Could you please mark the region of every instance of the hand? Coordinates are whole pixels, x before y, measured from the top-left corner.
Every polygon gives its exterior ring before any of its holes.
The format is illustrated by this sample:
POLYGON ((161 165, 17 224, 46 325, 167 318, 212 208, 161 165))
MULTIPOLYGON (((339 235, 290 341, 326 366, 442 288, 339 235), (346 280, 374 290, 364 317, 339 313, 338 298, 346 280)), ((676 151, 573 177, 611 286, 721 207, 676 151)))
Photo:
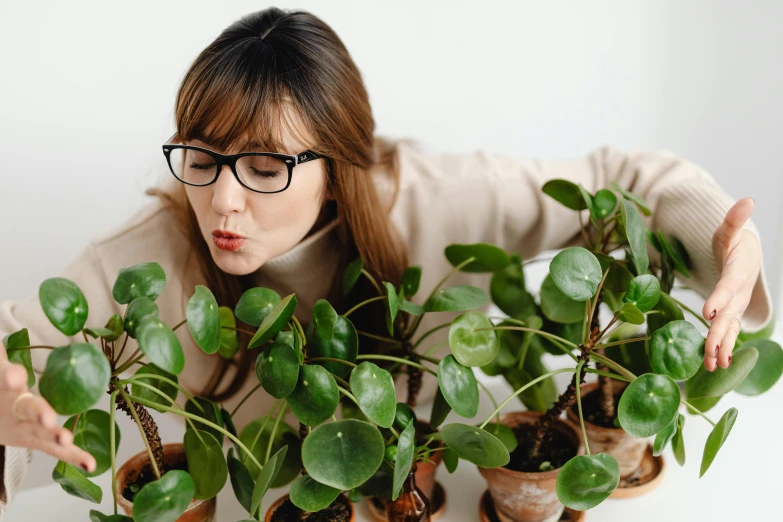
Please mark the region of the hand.
POLYGON ((744 198, 737 202, 727 213, 723 222, 716 230, 713 236, 712 246, 720 275, 719 280, 712 294, 706 301, 702 312, 705 319, 712 321, 706 338, 704 364, 707 370, 714 372, 718 364, 723 368, 728 368, 731 362, 731 355, 741 328, 740 319, 748 306, 754 286, 760 273, 762 258, 760 245, 754 233, 742 229, 752 212, 756 203, 750 198, 744 198))
POLYGON ((24 447, 44 452, 89 472, 94 471, 97 464, 94 457, 74 444, 72 431, 57 425, 57 414, 45 399, 36 395, 28 395, 19 400, 16 413, 12 411, 16 398, 28 391, 27 383, 27 372, 24 366, 9 362, 4 346, 0 345, 0 427, 0 445, 24 447))

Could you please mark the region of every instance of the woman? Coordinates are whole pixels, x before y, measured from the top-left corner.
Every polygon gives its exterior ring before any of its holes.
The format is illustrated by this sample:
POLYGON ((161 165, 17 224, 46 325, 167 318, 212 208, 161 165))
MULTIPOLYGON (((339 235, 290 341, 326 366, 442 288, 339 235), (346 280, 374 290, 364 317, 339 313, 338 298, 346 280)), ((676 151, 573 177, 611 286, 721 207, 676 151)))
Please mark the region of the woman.
MULTIPOLYGON (((298 294, 297 317, 307 326, 316 299, 327 298, 340 313, 376 293, 366 277, 344 298, 341 293, 341 274, 347 263, 360 255, 373 279, 399 284, 404 267, 417 264, 423 267, 422 289, 430 290, 449 268, 442 251, 450 243, 490 242, 529 258, 538 252, 578 242, 579 222, 574 214, 543 195, 540 188, 550 178, 565 178, 594 191, 614 181, 646 198, 655 211, 648 226, 679 237, 692 259, 693 272, 687 284, 707 299, 702 313, 711 322, 703 361, 708 370, 728 366, 739 329, 758 330, 771 319, 771 305, 762 271, 758 234, 749 220, 754 201, 746 198, 733 205, 729 197, 699 167, 666 153, 623 153, 604 146, 583 158, 565 161, 524 161, 479 150, 469 154, 428 154, 407 141, 393 142, 375 136, 372 113, 360 73, 336 33, 310 13, 272 8, 248 15, 230 26, 196 58, 183 80, 176 101, 176 134, 163 147, 172 175, 167 186, 147 191, 156 199, 118 228, 93 240, 62 274, 79 285, 96 315, 87 319, 92 326, 123 310, 110 295, 118 269, 154 259, 167 271, 167 287, 158 300, 161 318, 171 325, 181 321, 196 284, 206 284, 215 294, 219 304, 233 307, 246 288, 271 287, 281 295, 298 294), (223 156, 248 151, 269 151, 297 156, 293 170, 279 163, 259 166, 246 157, 220 167, 223 156)), ((4 349, 0 351, 0 445, 6 446, 0 514, 22 477, 32 448, 91 471, 95 467, 94 458, 73 445, 71 432, 56 425, 56 414, 42 398, 27 391, 24 367, 9 362, 4 349)), ((187 388, 233 408, 252 387, 253 351, 242 350, 231 360, 204 355, 183 329, 176 332, 187 354, 180 382, 187 388)), ((32 344, 67 344, 44 317, 36 295, 21 303, 4 302, 0 307, 0 336, 28 327, 32 344)), ((364 331, 383 333, 383 307, 366 306, 351 317, 364 331)), ((239 430, 272 403, 262 391, 253 395, 236 419, 239 430)), ((487 287, 487 276, 460 272, 451 283, 487 287)), ((33 367, 40 373, 48 353, 33 349, 33 367)), ((446 319, 429 314, 422 322, 419 333, 446 319)), ((443 329, 431 337, 432 345, 446 337, 443 329)), ((363 338, 363 350, 373 349, 371 338, 363 338)), ((432 395, 431 380, 422 393, 432 395)))

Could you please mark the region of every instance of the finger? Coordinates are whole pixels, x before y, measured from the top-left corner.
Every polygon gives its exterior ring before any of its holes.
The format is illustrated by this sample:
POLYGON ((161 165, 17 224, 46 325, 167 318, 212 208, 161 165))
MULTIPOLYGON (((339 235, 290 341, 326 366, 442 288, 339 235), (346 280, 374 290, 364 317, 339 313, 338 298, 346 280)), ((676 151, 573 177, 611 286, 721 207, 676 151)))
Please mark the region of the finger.
POLYGON ((742 291, 745 286, 747 278, 747 271, 737 268, 736 270, 731 267, 727 266, 712 293, 704 304, 702 313, 706 320, 713 320, 725 310, 736 296, 742 291))
POLYGON ((95 458, 87 452, 73 444, 72 434, 67 429, 57 426, 54 430, 42 427, 31 422, 26 421, 21 424, 23 431, 28 438, 29 442, 26 446, 44 452, 64 461, 74 465, 80 467, 86 471, 93 471, 96 466, 95 458), (60 443, 56 442, 59 435, 60 443))
POLYGON ((730 366, 731 357, 736 341, 741 329, 737 319, 732 319, 730 323, 727 331, 720 344, 721 346, 717 361, 719 366, 725 369, 730 366))
POLYGON ((720 353, 720 344, 723 338, 724 338, 732 320, 733 315, 729 313, 724 312, 718 314, 711 324, 708 333, 705 343, 705 355, 712 357, 719 357, 720 353))
POLYGON ((711 372, 715 371, 717 367, 717 359, 714 357, 712 357, 705 352, 704 361, 704 365, 707 370, 711 372))
POLYGON ((55 427, 57 420, 57 414, 45 399, 39 396, 25 396, 18 401, 17 408, 18 415, 22 418, 33 422, 37 422, 42 426, 49 428, 55 427))
POLYGON ((6 361, 4 362, 0 362, 0 389, 26 391, 27 385, 27 372, 24 366, 6 361))
POLYGON ((743 198, 735 203, 728 211, 723 221, 716 231, 715 236, 717 240, 724 248, 731 249, 740 236, 740 232, 752 213, 755 206, 755 201, 751 198, 743 198))

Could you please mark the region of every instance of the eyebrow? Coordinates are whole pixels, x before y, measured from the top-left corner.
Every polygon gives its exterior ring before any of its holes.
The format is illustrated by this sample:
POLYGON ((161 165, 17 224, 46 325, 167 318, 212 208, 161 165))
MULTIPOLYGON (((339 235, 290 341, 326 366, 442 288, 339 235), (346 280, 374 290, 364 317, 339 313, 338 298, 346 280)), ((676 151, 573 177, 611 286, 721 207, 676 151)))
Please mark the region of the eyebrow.
MULTIPOLYGON (((215 148, 215 142, 206 136, 205 136, 199 132, 193 134, 191 139, 200 141, 204 143, 209 147, 215 148)), ((260 149, 262 145, 255 141, 250 141, 245 146, 250 149, 260 149)), ((294 152, 284 151, 283 154, 292 155, 298 154, 294 152)))

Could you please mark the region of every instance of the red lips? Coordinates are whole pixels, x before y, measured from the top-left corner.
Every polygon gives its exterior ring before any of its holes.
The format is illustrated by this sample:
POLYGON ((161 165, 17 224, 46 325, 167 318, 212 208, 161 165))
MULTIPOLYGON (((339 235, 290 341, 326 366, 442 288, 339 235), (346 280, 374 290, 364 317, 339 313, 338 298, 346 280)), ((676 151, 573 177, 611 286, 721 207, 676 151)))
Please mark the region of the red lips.
POLYGON ((213 230, 212 235, 215 237, 221 237, 237 239, 244 239, 244 236, 227 231, 223 230, 213 230))

